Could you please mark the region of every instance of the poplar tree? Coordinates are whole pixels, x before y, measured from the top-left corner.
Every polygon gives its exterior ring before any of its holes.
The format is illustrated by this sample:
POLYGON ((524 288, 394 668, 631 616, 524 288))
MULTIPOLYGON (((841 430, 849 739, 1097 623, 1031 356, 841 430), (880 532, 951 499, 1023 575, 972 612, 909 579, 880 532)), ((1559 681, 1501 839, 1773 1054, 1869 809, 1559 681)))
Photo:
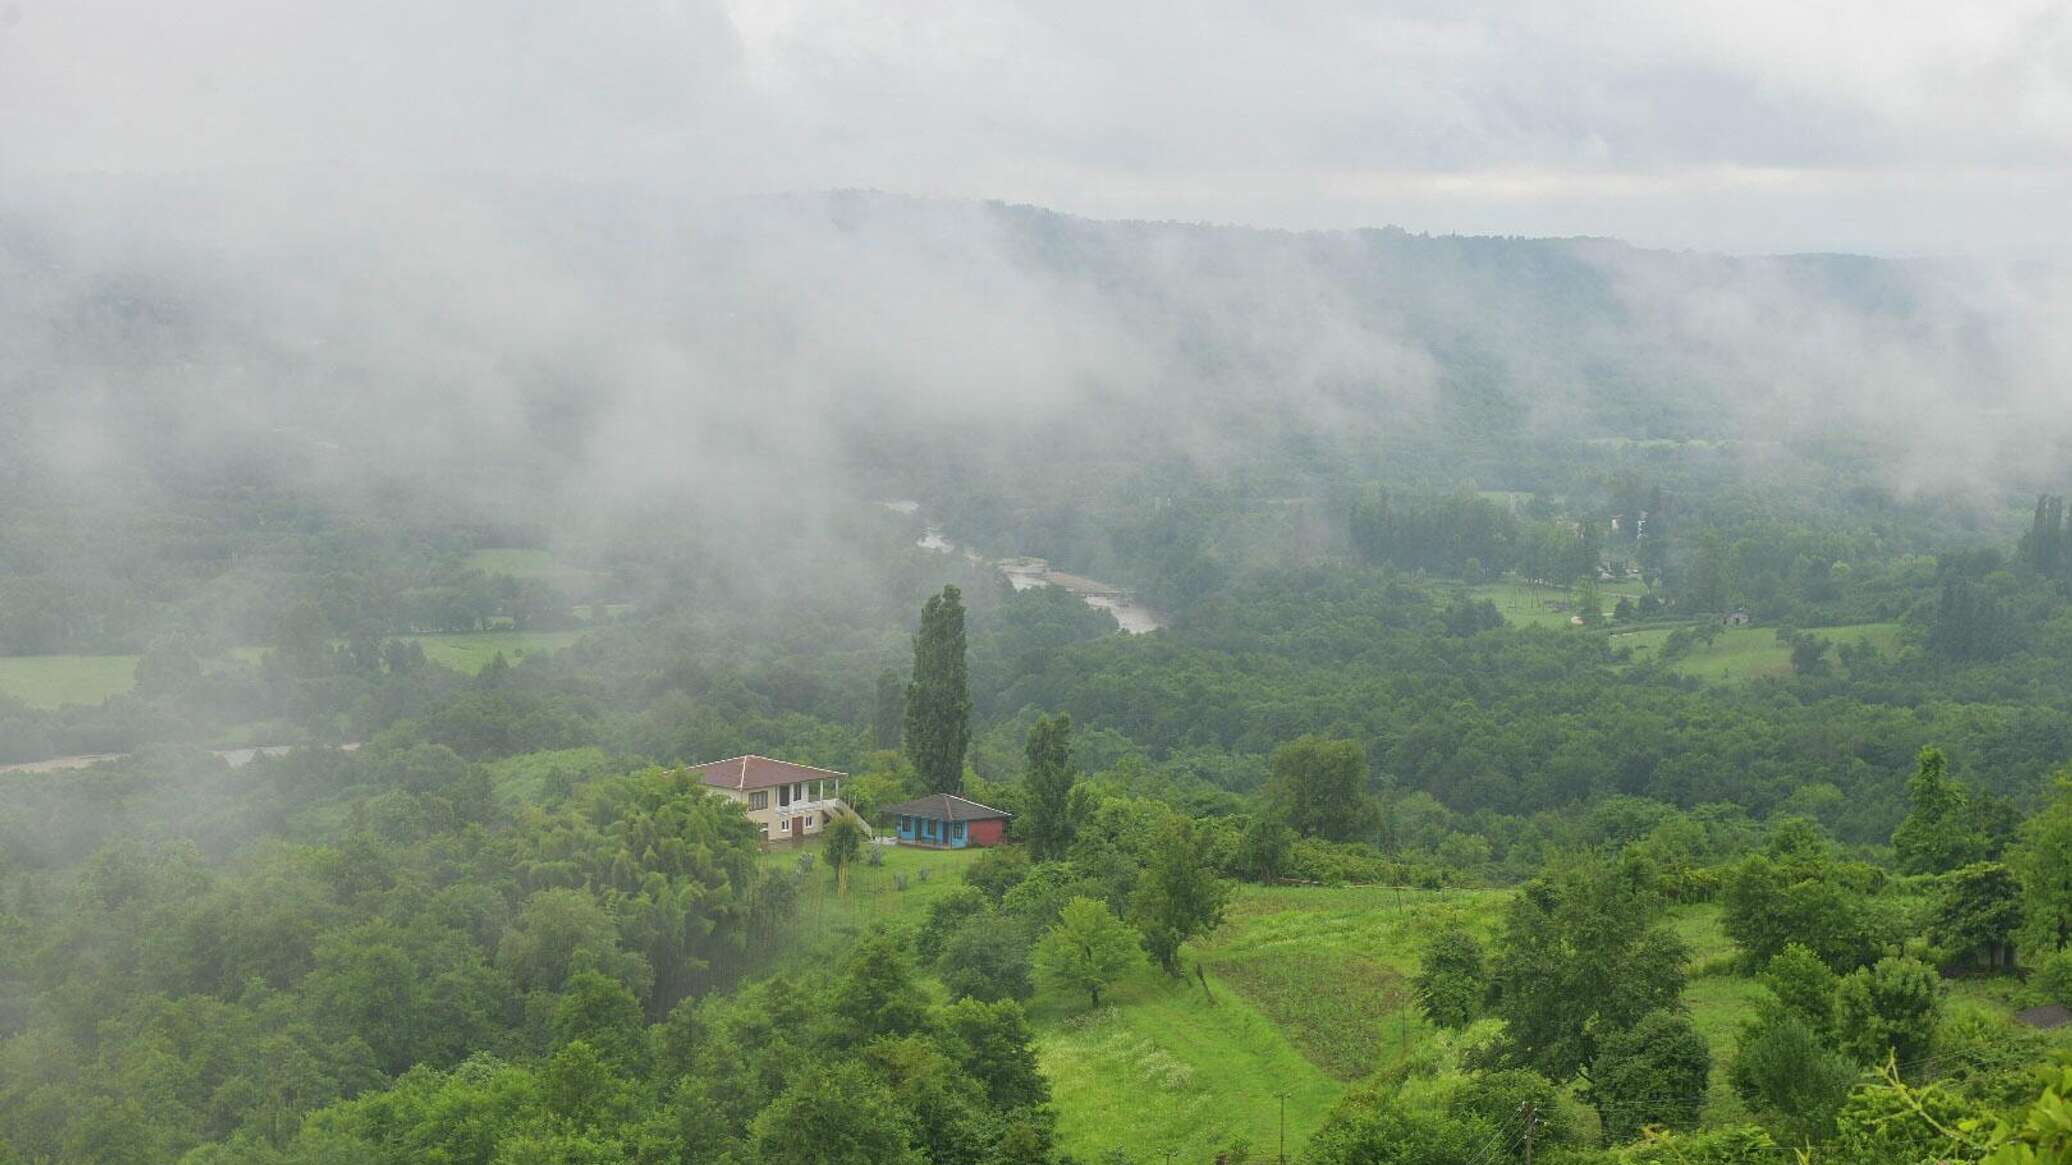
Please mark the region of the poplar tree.
POLYGON ((1070 718, 1066 713, 1053 717, 1040 717, 1028 734, 1026 745, 1027 768, 1024 779, 1027 797, 1025 823, 1031 856, 1038 861, 1062 859, 1072 840, 1070 799, 1075 777, 1070 764, 1070 718))
POLYGON ((924 604, 919 631, 914 640, 914 667, 907 690, 902 736, 905 751, 929 792, 961 792, 964 759, 969 740, 972 703, 968 692, 964 609, 958 588, 949 584, 924 604))

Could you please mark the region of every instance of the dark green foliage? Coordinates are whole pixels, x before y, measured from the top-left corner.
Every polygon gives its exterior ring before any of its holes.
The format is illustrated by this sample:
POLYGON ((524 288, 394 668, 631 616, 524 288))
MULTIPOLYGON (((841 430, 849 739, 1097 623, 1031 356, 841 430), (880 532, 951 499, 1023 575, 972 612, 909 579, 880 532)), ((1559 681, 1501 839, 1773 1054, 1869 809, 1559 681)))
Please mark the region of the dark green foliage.
POLYGON ((876 682, 873 705, 873 743, 876 748, 882 750, 899 749, 901 742, 901 730, 905 709, 905 686, 900 680, 896 672, 889 668, 880 672, 876 682))
POLYGON ((1945 873, 1986 857, 1989 841, 1979 827, 1965 790, 1947 775, 1947 762, 1941 750, 1931 747, 1920 752, 1916 774, 1907 782, 1911 811, 1894 832, 1892 842, 1902 873, 1945 873))
POLYGON ((965 882, 996 902, 1000 901, 1032 871, 1032 861, 1026 849, 1018 847, 996 847, 988 849, 966 867, 963 877, 965 882))
POLYGON ((1670 931, 1651 925, 1661 908, 1651 893, 1630 883, 1619 869, 1601 858, 1583 857, 1562 861, 1523 889, 1509 906, 1492 961, 1492 1012, 1507 1022, 1501 1055, 1509 1062, 1561 1080, 1597 1059, 1599 1033, 1626 1029, 1651 1012, 1678 1008, 1688 950, 1670 931))
POLYGON ((927 1160, 911 1143, 918 1132, 914 1117, 900 1106, 889 1087, 860 1064, 839 1063, 826 1070, 805 1073, 756 1117, 750 1133, 755 1161, 771 1165, 916 1165, 927 1160))
POLYGON ((1835 1117, 1861 1075, 1859 1066, 1827 1045, 1818 1031, 1785 1006, 1766 1010, 1742 1025, 1728 1079, 1745 1104, 1771 1124, 1773 1135, 1786 1144, 1818 1143, 1833 1135, 1835 1117))
POLYGON ((1277 816, 1269 812, 1253 813, 1246 821, 1231 860, 1231 872, 1253 881, 1270 882, 1288 870, 1294 838, 1293 831, 1277 816))
POLYGON ((1071 765, 1070 716, 1062 714, 1055 717, 1039 717, 1029 733, 1025 747, 1026 763, 1023 780, 1026 793, 1023 818, 1019 821, 1032 858, 1038 861, 1062 859, 1072 843, 1074 823, 1071 819, 1072 793, 1075 777, 1071 765))
POLYGON ((1150 844, 1131 905, 1131 918, 1144 935, 1145 945, 1158 964, 1170 974, 1179 975, 1179 949, 1188 939, 1209 933, 1221 924, 1230 889, 1205 860, 1200 843, 1185 819, 1174 817, 1160 828, 1150 844))
POLYGON ((1430 1021, 1440 1027, 1463 1028, 1477 1016, 1488 987, 1488 976, 1481 944, 1471 933, 1454 926, 1437 934, 1426 949, 1418 972, 1413 981, 1419 1008, 1430 1021))
POLYGON ((838 885, 846 889, 845 874, 850 865, 859 858, 864 844, 863 829, 852 817, 846 815, 838 817, 823 830, 821 856, 827 862, 838 885))
POLYGON ((963 926, 969 920, 991 918, 994 904, 980 888, 968 884, 951 888, 930 903, 926 915, 914 936, 915 953, 924 961, 931 961, 939 956, 950 935, 963 926))
POLYGON ((1444 1162, 1473 1161, 1483 1149, 1509 1140, 1481 1119, 1461 1119, 1404 1104, 1386 1088, 1352 1093, 1344 1098, 1310 1140, 1303 1158, 1306 1165, 1439 1165, 1444 1162))
POLYGON ((1833 1031, 1835 991, 1839 978, 1829 966, 1808 948, 1796 943, 1788 945, 1769 961, 1760 978, 1783 1010, 1796 1018, 1818 1036, 1826 1039, 1833 1031))
POLYGON ((2046 808, 2022 824, 2016 844, 2009 851, 2007 862, 2022 886, 2021 906, 2024 920, 2023 942, 2025 950, 2039 954, 2064 951, 2072 947, 2072 777, 2061 773, 2046 808))
POLYGON ((1975 863, 1950 872, 1943 878, 1930 924, 1930 938, 1953 957, 1981 959, 1989 968, 2013 967, 2011 937, 2022 927, 2021 886, 2009 868, 1999 863, 1975 863))
POLYGON ((1886 957, 1870 967, 1859 968, 1837 984, 1835 1036, 1840 1050, 1862 1065, 1875 1066, 1892 1057, 1907 1070, 1917 1069, 1929 1050, 1940 1011, 1942 984, 1934 969, 1913 959, 1886 957))
POLYGON ((1812 855, 1752 854, 1728 871, 1722 895, 1724 929, 1756 962, 1766 962, 1792 944, 1803 945, 1835 969, 1849 969, 1874 960, 1892 936, 1891 918, 1852 884, 1851 872, 1828 860, 1824 852, 1812 855))
POLYGON ((926 602, 914 643, 914 667, 907 689, 902 729, 902 745, 927 791, 956 793, 962 791, 965 754, 969 743, 972 706, 967 679, 965 613, 958 588, 951 584, 926 602))
POLYGON ((927 997, 906 954, 889 934, 878 932, 861 937, 847 954, 837 972, 835 984, 826 1001, 827 1012, 842 1039, 859 1043, 878 1036, 899 1036, 918 1031, 927 1020, 927 997))
POLYGON ((1710 1048, 1684 1015, 1669 1011, 1655 1011, 1601 1039, 1599 1049, 1589 1068, 1587 1100, 1600 1114, 1607 1138, 1615 1143, 1630 1140, 1644 1126, 1695 1129, 1703 1106, 1711 1064, 1710 1048))
MULTIPOLYGON (((1534 1119, 1536 1148, 1541 1155, 1578 1144, 1581 1136, 1574 1113, 1575 1105, 1564 1090, 1540 1074, 1520 1068, 1476 1072, 1447 1100, 1447 1112, 1456 1119, 1479 1122, 1495 1129, 1516 1130, 1523 1126, 1521 1115, 1530 1104, 1534 1119)), ((1523 1136, 1515 1132, 1509 1139, 1510 1151, 1505 1159, 1523 1161, 1523 1136)))
POLYGON ((949 934, 935 960, 936 969, 952 999, 969 998, 988 1003, 1006 1000, 1027 1000, 1034 992, 1031 944, 1023 931, 988 913, 968 918, 949 934))
POLYGON ((1378 810, 1367 789, 1367 759, 1356 742, 1305 736, 1273 751, 1265 799, 1272 812, 1302 836, 1339 840, 1365 837, 1376 827, 1378 810))

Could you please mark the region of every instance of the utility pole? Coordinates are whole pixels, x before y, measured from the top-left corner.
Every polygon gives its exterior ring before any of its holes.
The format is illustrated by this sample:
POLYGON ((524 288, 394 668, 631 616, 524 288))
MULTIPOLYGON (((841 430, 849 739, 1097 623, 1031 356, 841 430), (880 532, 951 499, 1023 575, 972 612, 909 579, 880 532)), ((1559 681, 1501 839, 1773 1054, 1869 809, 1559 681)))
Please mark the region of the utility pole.
POLYGON ((1526 1101, 1522 1107, 1525 1124, 1523 1145, 1524 1151, 1524 1165, 1532 1165, 1533 1160, 1537 1118, 1535 1105, 1530 1101, 1526 1101))
POLYGON ((1288 1094, 1284 1089, 1276 1094, 1279 1100, 1279 1144, 1278 1157, 1279 1165, 1286 1165, 1285 1140, 1285 1105, 1288 1094))

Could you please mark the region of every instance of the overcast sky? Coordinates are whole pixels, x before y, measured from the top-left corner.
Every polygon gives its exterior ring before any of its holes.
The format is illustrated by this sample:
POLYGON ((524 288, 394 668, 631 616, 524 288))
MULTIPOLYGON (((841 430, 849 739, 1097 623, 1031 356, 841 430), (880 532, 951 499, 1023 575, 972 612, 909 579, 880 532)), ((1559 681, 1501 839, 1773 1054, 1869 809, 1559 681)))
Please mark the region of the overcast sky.
POLYGON ((844 187, 1030 202, 1103 217, 1173 218, 1294 227, 1401 225, 1411 231, 1616 236, 1649 245, 1738 251, 1849 250, 1886 254, 2072 255, 2072 5, 2060 0, 1629 1, 1297 0, 1243 4, 1207 0, 247 0, 0 0, 0 181, 84 175, 168 176, 234 191, 306 183, 497 182, 574 178, 719 194, 844 187))

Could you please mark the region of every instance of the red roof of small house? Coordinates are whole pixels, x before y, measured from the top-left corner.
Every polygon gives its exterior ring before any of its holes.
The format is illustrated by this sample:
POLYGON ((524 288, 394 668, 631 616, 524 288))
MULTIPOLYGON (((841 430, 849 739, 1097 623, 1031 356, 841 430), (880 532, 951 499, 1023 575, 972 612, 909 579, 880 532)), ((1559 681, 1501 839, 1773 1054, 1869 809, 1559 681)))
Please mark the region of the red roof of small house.
POLYGON ((931 795, 911 801, 882 807, 880 812, 884 814, 922 817, 945 821, 972 821, 1010 818, 1012 814, 983 805, 955 795, 943 793, 931 795))
POLYGON ((846 777, 846 773, 753 755, 746 755, 725 760, 690 766, 701 773, 703 782, 708 786, 738 790, 754 790, 801 782, 846 777))

